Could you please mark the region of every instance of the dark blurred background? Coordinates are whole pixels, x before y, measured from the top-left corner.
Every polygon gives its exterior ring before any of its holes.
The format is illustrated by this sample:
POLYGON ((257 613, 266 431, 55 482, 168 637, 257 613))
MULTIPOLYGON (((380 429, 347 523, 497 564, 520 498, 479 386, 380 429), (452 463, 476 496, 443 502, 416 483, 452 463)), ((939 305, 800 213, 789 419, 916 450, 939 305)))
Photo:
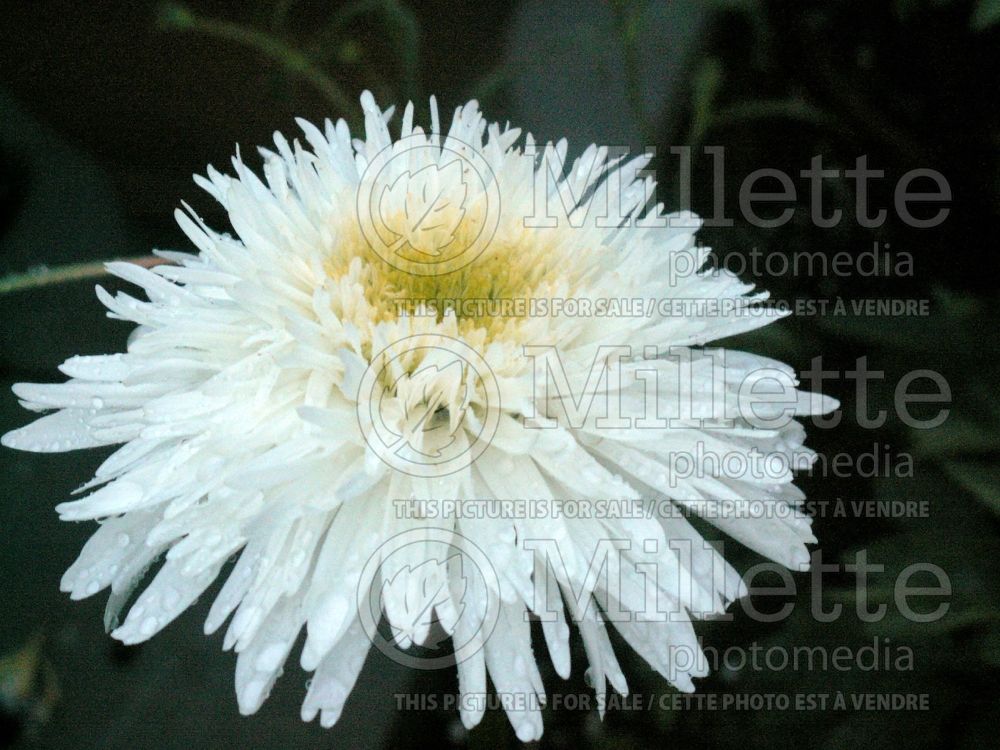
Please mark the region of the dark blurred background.
MULTIPOLYGON (((850 455, 853 469, 816 469, 800 483, 820 508, 814 525, 825 562, 852 563, 860 549, 884 569, 867 586, 868 604, 889 603, 888 616, 870 624, 856 616, 856 575, 824 573, 820 592, 809 575, 796 575, 793 616, 768 625, 737 613, 733 623, 704 623, 699 632, 710 647, 871 646, 882 654, 877 669, 720 669, 698 684, 702 694, 843 694, 847 707, 804 710, 611 710, 601 723, 595 711, 546 710, 543 745, 554 748, 711 747, 993 747, 1000 718, 1000 571, 998 448, 998 207, 1000 203, 1000 2, 996 0, 663 1, 531 0, 512 3, 273 0, 238 3, 199 1, 183 6, 134 1, 6 3, 0 44, 0 433, 27 421, 9 387, 21 380, 55 380, 55 366, 71 355, 123 348, 128 328, 105 319, 89 281, 56 285, 22 284, 26 271, 148 253, 151 248, 189 248, 171 215, 181 199, 191 202, 218 229, 226 218, 190 181, 208 162, 225 169, 237 143, 248 156, 277 129, 293 134, 295 118, 344 117, 357 128, 356 95, 370 87, 383 105, 412 98, 426 116, 426 96, 436 93, 446 121, 452 108, 475 96, 491 120, 510 121, 544 139, 566 136, 577 154, 588 142, 655 148, 661 200, 677 208, 685 175, 671 145, 693 148, 691 208, 711 217, 721 189, 733 227, 706 227, 700 236, 719 258, 784 301, 831 301, 731 344, 787 361, 802 371, 820 354, 824 369, 845 372, 865 356, 868 369, 884 372, 863 399, 851 379, 829 378, 823 389, 843 402, 843 417, 837 429, 810 428, 810 444, 826 456, 850 455), (820 153, 826 169, 849 170, 860 156, 886 175, 869 186, 869 206, 890 209, 883 225, 869 229, 855 220, 857 184, 843 177, 826 181, 824 208, 844 211, 838 226, 820 229, 810 218, 808 183, 797 176, 820 153), (736 210, 745 176, 760 168, 780 169, 795 178, 798 200, 792 219, 779 228, 757 228, 736 210), (940 566, 952 585, 947 616, 930 624, 912 623, 893 606, 893 584, 901 570, 920 561, 940 566), (903 174, 918 167, 940 171, 953 193, 948 218, 933 229, 911 228, 893 209, 893 190, 903 174), (915 429, 899 418, 892 395, 901 377, 920 368, 939 372, 951 389, 948 419, 934 430, 915 429), (792 262, 802 254, 873 253, 889 265, 888 273, 805 273, 792 262), (926 694, 927 710, 857 710, 850 695, 926 694), (854 315, 852 300, 911 300, 927 305, 927 315, 854 315), (912 517, 855 512, 851 500, 924 500, 927 513, 912 517), (837 620, 821 624, 809 611, 812 599, 845 607, 837 620), (889 414, 878 430, 859 425, 858 406, 889 414), (725 146, 725 180, 713 180, 713 146, 725 146), (873 469, 856 459, 874 453, 873 469)), ((35 455, 0 452, 0 746, 71 748, 495 747, 517 745, 501 711, 489 712, 481 727, 467 734, 454 712, 397 711, 394 693, 451 693, 457 686, 450 672, 411 674, 373 651, 339 724, 329 731, 298 718, 306 677, 293 662, 258 715, 239 718, 232 687, 234 658, 200 631, 208 604, 204 600, 148 644, 130 649, 116 644, 102 631, 103 596, 73 604, 58 589, 59 578, 92 530, 89 524, 61 524, 52 509, 100 463, 100 454, 35 455)), ((671 689, 616 640, 632 691, 644 696, 670 695, 671 689)), ((574 673, 568 684, 543 667, 548 691, 585 692, 583 647, 574 641, 574 673)), ((726 551, 742 571, 760 560, 730 544, 726 551)), ((912 406, 925 419, 943 405, 912 406)))

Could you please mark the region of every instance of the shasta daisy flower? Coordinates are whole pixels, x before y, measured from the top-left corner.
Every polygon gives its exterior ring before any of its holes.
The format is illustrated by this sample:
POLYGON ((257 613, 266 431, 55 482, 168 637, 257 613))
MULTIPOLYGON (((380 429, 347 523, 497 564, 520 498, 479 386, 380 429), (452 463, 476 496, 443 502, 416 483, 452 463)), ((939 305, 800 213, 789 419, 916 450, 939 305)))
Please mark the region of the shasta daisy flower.
POLYGON ((701 345, 769 323, 761 295, 728 273, 705 269, 709 251, 695 244, 696 219, 651 206, 645 156, 626 161, 592 145, 565 171, 566 142, 539 148, 515 129, 486 124, 473 101, 457 110, 445 134, 433 100, 430 132, 413 125, 413 105, 406 107, 397 139, 389 134, 390 117, 365 93, 365 140, 352 139, 343 120, 322 130, 300 121, 308 147, 275 135, 275 151, 263 149, 263 180, 236 156, 231 177, 212 169, 195 181, 226 208, 235 235, 213 232, 187 206, 175 216, 199 253, 161 252, 170 263, 149 268, 110 262, 109 272, 143 289, 145 299, 97 290, 111 317, 138 323, 125 353, 71 358, 60 367, 68 382, 14 386, 26 409, 50 413, 2 437, 5 446, 32 451, 62 451, 121 444, 81 489, 87 496, 57 506, 63 520, 99 520, 101 524, 61 583, 74 599, 111 589, 107 617, 113 636, 130 645, 149 639, 186 609, 222 572, 227 578, 204 623, 209 634, 230 620, 223 644, 237 652, 236 689, 240 711, 251 714, 261 706, 304 628, 301 666, 314 673, 302 709, 303 719, 336 723, 372 643, 424 667, 457 663, 464 724, 474 726, 482 716, 487 673, 498 692, 538 698, 504 705, 521 740, 539 738, 544 690, 530 639, 535 616, 557 674, 570 673, 567 618, 579 628, 596 692, 628 690, 607 634, 607 624, 681 691, 704 673, 691 620, 723 611, 742 591, 739 576, 674 507, 703 515, 735 540, 786 566, 803 566, 812 537, 790 474, 811 459, 797 415, 828 411, 833 400, 801 393, 744 407, 761 382, 794 381, 790 367, 746 353, 700 356, 701 345), (532 512, 471 512, 474 502, 531 499, 532 512), (120 623, 117 618, 151 564, 163 562, 120 623), (580 512, 581 505, 620 501, 619 512, 580 512), (449 659, 432 658, 441 632, 451 636, 449 659), (752 470, 760 455, 780 458, 778 471, 752 470), (630 314, 608 301, 625 299, 641 302, 630 314), (676 274, 680 257, 690 258, 692 273, 676 274), (678 316, 671 303, 702 302, 678 316), (741 513, 759 502, 778 513, 741 513))

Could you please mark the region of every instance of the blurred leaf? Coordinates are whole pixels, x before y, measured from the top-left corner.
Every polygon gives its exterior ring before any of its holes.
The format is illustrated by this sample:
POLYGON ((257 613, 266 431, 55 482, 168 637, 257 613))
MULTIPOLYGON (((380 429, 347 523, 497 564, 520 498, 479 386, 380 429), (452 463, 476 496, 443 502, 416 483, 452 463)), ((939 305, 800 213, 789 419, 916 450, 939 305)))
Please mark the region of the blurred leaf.
MULTIPOLYGON (((965 363, 969 372, 981 371, 982 366, 997 367, 996 358, 986 357, 982 339, 983 331, 994 331, 1000 328, 1000 316, 996 298, 960 295, 939 287, 933 290, 930 300, 930 315, 922 317, 917 316, 895 317, 889 326, 886 318, 875 316, 820 316, 815 323, 838 337, 845 337, 909 355, 920 353, 934 355, 937 360, 945 359, 956 364, 965 363)), ((851 301, 845 298, 845 304, 850 305, 851 301)))
POLYGON ((510 63, 501 63, 485 73, 470 86, 470 90, 473 96, 481 102, 491 102, 496 95, 505 89, 512 79, 513 75, 510 63))
POLYGON ((984 662, 994 667, 1000 668, 1000 627, 995 626, 986 633, 981 642, 981 656, 984 662))
POLYGON ((996 461, 960 460, 947 460, 942 462, 942 468, 950 478, 1000 516, 1000 479, 997 475, 996 461))
POLYGON ((29 694, 41 664, 43 639, 40 634, 36 634, 22 647, 16 651, 0 657, 0 695, 5 702, 16 702, 25 700, 29 694))
POLYGON ((337 57, 339 62, 346 65, 357 64, 361 58, 361 46, 355 39, 347 39, 337 49, 337 57))
POLYGON ((730 10, 737 11, 749 14, 760 12, 761 0, 711 0, 713 5, 722 10, 730 10))
POLYGON ((915 431, 914 436, 918 453, 932 460, 971 454, 978 455, 990 453, 996 450, 996 430, 1000 425, 993 425, 992 429, 960 417, 951 417, 945 424, 938 428, 930 430, 915 431))
POLYGON ((157 17, 157 26, 164 31, 177 31, 201 34, 210 38, 233 43, 254 51, 280 65, 289 73, 310 83, 332 104, 336 111, 345 117, 354 110, 353 102, 343 91, 339 82, 315 64, 309 55, 268 31, 218 18, 198 15, 182 4, 168 2, 161 5, 157 17))
POLYGON ((982 31, 995 24, 1000 20, 1000 0, 977 0, 973 13, 971 21, 972 28, 977 31, 982 31))
POLYGON ((642 90, 641 67, 639 57, 639 35, 643 28, 642 17, 648 3, 644 0, 612 0, 611 7, 622 48, 623 63, 626 80, 626 94, 634 117, 641 131, 645 133, 647 140, 651 139, 652 133, 645 111, 642 90))
POLYGON ((3 710, 17 715, 27 723, 38 723, 48 719, 60 696, 57 678, 53 667, 44 654, 44 638, 39 631, 17 651, 0 656, 0 706, 3 710))
MULTIPOLYGON (((395 53, 399 87, 404 100, 417 101, 423 98, 420 93, 420 29, 418 19, 411 9, 397 0, 356 0, 340 7, 333 13, 328 21, 316 30, 308 47, 311 57, 322 60, 330 50, 339 62, 347 62, 343 57, 345 43, 341 38, 358 19, 371 14, 379 18, 383 25, 382 29, 391 50, 395 53)), ((350 56, 355 63, 366 57, 364 48, 356 41, 348 40, 357 47, 350 56)))
POLYGON ((688 145, 695 146, 701 143, 712 122, 715 101, 723 83, 724 76, 723 67, 721 61, 714 57, 708 57, 701 64, 695 73, 692 89, 692 111, 691 122, 688 139, 688 145))

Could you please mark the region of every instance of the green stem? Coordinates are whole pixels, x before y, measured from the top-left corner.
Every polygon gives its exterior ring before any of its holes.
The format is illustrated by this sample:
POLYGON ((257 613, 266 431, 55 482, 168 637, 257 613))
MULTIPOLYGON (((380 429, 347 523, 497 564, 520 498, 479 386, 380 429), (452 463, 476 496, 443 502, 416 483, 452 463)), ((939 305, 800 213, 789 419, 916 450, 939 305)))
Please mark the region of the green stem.
POLYGON ((168 3, 160 13, 161 24, 168 29, 197 32, 210 37, 235 43, 258 52, 283 66, 289 72, 301 77, 313 85, 333 106, 341 114, 346 116, 352 109, 351 102, 334 79, 312 63, 307 55, 273 35, 229 21, 196 15, 184 6, 168 3))
POLYGON ((411 9, 394 0, 384 0, 383 11, 390 22, 390 27, 394 29, 395 40, 400 50, 400 63, 404 97, 412 102, 422 98, 419 81, 420 53, 420 28, 416 17, 411 9))
MULTIPOLYGON (((22 273, 15 273, 0 277, 0 295, 4 295, 41 287, 93 278, 98 278, 107 274, 105 260, 68 265, 54 268, 42 267, 34 268, 22 273)), ((167 262, 154 256, 144 256, 135 258, 127 258, 121 260, 147 268, 167 262)))
POLYGON ((319 51, 326 47, 335 45, 339 36, 346 26, 359 17, 372 13, 380 13, 391 37, 391 41, 399 54, 399 70, 403 99, 411 101, 418 105, 421 98, 419 82, 419 62, 420 30, 418 21, 412 10, 395 0, 356 0, 337 10, 324 28, 311 43, 310 48, 319 51))
POLYGON ((898 154, 900 160, 906 163, 917 161, 925 165, 932 163, 933 154, 927 151, 922 144, 907 131, 895 125, 893 121, 882 114, 882 107, 871 101, 862 81, 852 81, 842 77, 829 53, 825 51, 824 39, 814 37, 807 41, 812 58, 807 68, 814 72, 820 84, 834 101, 835 105, 851 118, 860 132, 866 131, 898 154))
POLYGON ((756 100, 734 105, 714 112, 710 119, 711 127, 724 127, 741 124, 754 120, 785 119, 821 127, 829 126, 835 123, 834 119, 821 110, 802 99, 777 99, 773 100, 756 100))
POLYGON ((271 20, 271 31, 277 33, 284 29, 286 20, 293 4, 296 0, 276 0, 273 8, 271 20))
POLYGON ((1000 622, 1000 611, 993 609, 986 609, 979 607, 968 611, 951 614, 945 619, 938 622, 935 629, 939 631, 952 632, 985 626, 1000 622))
POLYGON ((627 99, 642 136, 648 143, 652 143, 653 133, 646 116, 642 98, 642 85, 638 43, 638 37, 641 27, 641 17, 645 9, 645 2, 630 0, 616 0, 611 6, 622 47, 627 99))

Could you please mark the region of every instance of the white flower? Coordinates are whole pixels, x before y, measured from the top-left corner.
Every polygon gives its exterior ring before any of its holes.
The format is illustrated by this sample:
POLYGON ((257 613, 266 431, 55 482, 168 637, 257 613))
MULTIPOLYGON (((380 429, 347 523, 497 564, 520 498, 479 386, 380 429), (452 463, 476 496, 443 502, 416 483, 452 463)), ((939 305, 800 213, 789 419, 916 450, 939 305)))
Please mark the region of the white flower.
MULTIPOLYGON (((430 133, 413 126, 413 107, 407 106, 396 142, 370 94, 365 93, 365 140, 352 140, 344 121, 320 129, 300 121, 311 150, 275 134, 276 152, 263 150, 263 182, 236 156, 233 178, 213 170, 195 180, 226 208, 236 237, 211 231, 189 207, 176 218, 200 253, 160 252, 170 263, 146 269, 128 263, 108 263, 109 272, 142 288, 148 301, 97 290, 111 317, 138 323, 125 353, 71 358, 60 367, 68 383, 15 385, 25 408, 50 414, 3 437, 4 445, 30 451, 63 451, 122 443, 81 490, 98 490, 57 507, 62 519, 102 521, 61 584, 76 599, 110 588, 109 622, 154 561, 165 560, 112 635, 129 645, 147 640, 187 608, 238 554, 204 626, 211 634, 232 615, 223 645, 237 651, 236 686, 240 711, 253 714, 265 699, 303 626, 307 632, 300 663, 314 674, 302 710, 303 719, 336 722, 373 641, 388 649, 375 627, 383 610, 401 658, 421 642, 434 654, 443 633, 452 634, 467 727, 481 720, 488 672, 498 693, 544 698, 527 615, 541 614, 543 638, 559 675, 570 673, 567 614, 581 632, 595 690, 628 690, 605 630, 609 621, 638 653, 682 691, 706 670, 678 653, 700 653, 690 620, 722 611, 742 590, 738 575, 674 507, 699 512, 735 540, 788 567, 808 563, 809 520, 794 512, 746 514, 753 500, 791 511, 804 497, 791 483, 791 469, 810 459, 801 425, 785 416, 828 411, 836 403, 809 393, 744 410, 746 386, 795 377, 789 367, 753 355, 729 351, 724 360, 676 355, 775 320, 758 308, 764 296, 724 271, 678 274, 676 260, 686 256, 700 270, 710 251, 695 244, 696 219, 647 205, 654 183, 641 172, 648 159, 617 160, 593 145, 556 181, 546 170, 565 159, 566 142, 538 149, 529 135, 518 148, 519 131, 485 123, 474 101, 457 110, 445 137, 433 101, 430 133), (471 512, 475 499, 531 499, 535 510, 471 512), (620 547, 620 577, 592 566, 609 539, 620 547), (754 453, 789 459, 775 475, 761 476, 749 468, 754 453), (613 314, 608 301, 639 300, 642 314, 613 314), (708 454, 746 460, 735 476, 708 454), (699 309, 671 313, 670 301, 702 301, 699 309), (728 424, 691 421, 720 412, 737 417, 728 424), (669 617, 650 617, 649 592, 669 617), (556 387, 535 382, 549 367, 556 387), (614 512, 607 500, 644 512, 614 512), (444 513, 436 500, 461 499, 444 513)), ((505 707, 520 739, 536 739, 542 731, 538 701, 519 700, 505 707)))

